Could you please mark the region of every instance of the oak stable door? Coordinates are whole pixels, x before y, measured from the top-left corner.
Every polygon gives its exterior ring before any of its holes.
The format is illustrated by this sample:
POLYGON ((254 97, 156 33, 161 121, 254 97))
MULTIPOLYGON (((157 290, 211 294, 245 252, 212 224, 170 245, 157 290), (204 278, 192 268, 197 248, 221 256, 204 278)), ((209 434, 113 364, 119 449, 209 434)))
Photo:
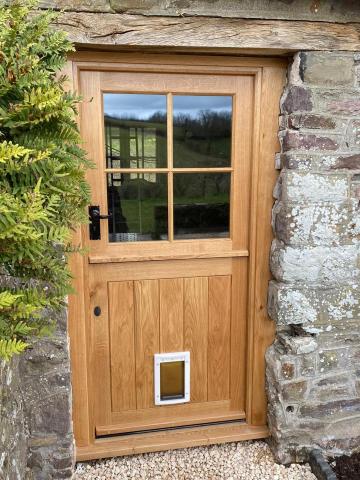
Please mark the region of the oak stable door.
POLYGON ((88 175, 92 189, 91 222, 87 231, 89 254, 88 283, 89 290, 88 317, 90 351, 89 369, 91 388, 90 392, 96 437, 192 425, 245 420, 248 274, 251 167, 254 115, 254 76, 250 74, 218 74, 81 71, 81 92, 85 99, 81 114, 82 136, 95 167, 88 175))

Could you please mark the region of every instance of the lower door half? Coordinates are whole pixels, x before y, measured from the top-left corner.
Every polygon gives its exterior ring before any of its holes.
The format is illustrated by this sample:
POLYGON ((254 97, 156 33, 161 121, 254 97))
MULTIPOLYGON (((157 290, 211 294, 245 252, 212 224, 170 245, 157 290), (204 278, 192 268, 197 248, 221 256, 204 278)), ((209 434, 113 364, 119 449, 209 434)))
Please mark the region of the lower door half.
POLYGON ((90 265, 90 317, 91 379, 93 394, 93 407, 97 437, 102 436, 216 422, 240 420, 245 419, 246 330, 247 258, 208 258, 202 259, 172 260, 102 264, 90 265), (154 358, 156 353, 189 352, 190 363, 189 374, 190 400, 184 403, 156 405, 155 401, 154 358))

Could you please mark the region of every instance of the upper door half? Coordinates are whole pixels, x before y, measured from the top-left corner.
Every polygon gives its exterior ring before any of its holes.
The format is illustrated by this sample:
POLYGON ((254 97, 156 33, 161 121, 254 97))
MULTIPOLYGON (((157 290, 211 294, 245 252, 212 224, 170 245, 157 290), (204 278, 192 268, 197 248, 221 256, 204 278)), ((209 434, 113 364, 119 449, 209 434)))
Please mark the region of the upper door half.
POLYGON ((254 75, 194 75, 135 73, 83 72, 81 76, 81 92, 85 99, 81 115, 82 134, 91 158, 97 167, 89 173, 89 179, 92 186, 92 205, 99 206, 101 215, 111 217, 100 220, 100 238, 88 242, 91 249, 90 263, 118 261, 125 257, 139 257, 139 241, 142 259, 162 256, 175 257, 223 255, 246 255, 248 248, 249 228, 251 154, 254 124, 254 75))

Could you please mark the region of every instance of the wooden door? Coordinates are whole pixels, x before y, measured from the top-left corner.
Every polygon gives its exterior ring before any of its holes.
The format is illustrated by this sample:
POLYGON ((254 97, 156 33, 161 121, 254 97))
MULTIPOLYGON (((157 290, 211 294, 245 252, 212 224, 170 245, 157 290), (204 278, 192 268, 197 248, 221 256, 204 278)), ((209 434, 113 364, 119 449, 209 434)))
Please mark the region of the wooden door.
POLYGON ((100 220, 100 235, 87 241, 91 252, 89 273, 90 303, 89 320, 92 326, 92 366, 96 431, 100 435, 245 418, 245 384, 246 310, 248 254, 251 146, 253 122, 253 76, 242 76, 85 72, 81 76, 82 94, 93 100, 85 105, 82 121, 85 142, 92 147, 90 154, 96 165, 90 176, 93 195, 92 204, 112 218, 100 220), (154 355, 158 353, 190 351, 190 403, 154 406, 154 355))
POLYGON ((87 69, 80 70, 79 84, 84 100, 80 121, 83 141, 95 166, 88 176, 92 191, 92 205, 104 216, 95 230, 90 227, 83 231, 89 252, 85 281, 88 342, 88 381, 91 424, 96 437, 226 421, 245 421, 249 419, 249 352, 252 346, 248 307, 250 258, 250 231, 255 154, 254 147, 258 133, 259 119, 259 71, 239 68, 225 72, 179 72, 178 68, 166 73, 146 71, 114 71, 87 69), (154 354, 190 351, 190 402, 173 405, 154 405, 154 354))

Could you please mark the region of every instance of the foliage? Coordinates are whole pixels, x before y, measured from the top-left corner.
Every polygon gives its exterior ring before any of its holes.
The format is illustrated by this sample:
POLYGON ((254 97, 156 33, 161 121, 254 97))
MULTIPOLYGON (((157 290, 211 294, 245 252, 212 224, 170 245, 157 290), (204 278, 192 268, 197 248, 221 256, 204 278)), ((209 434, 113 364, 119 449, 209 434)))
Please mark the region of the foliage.
POLYGON ((67 265, 68 254, 74 250, 70 242, 72 227, 86 221, 85 206, 89 201, 89 189, 84 178, 84 171, 89 165, 83 150, 78 146, 80 139, 75 117, 78 98, 66 90, 66 77, 59 74, 65 63, 67 55, 73 49, 64 32, 53 31, 50 25, 56 18, 56 13, 35 11, 37 4, 35 0, 12 1, 0 4, 0 357, 7 359, 25 349, 33 337, 50 333, 54 325, 53 313, 64 305, 65 297, 71 290, 71 278, 67 265))

